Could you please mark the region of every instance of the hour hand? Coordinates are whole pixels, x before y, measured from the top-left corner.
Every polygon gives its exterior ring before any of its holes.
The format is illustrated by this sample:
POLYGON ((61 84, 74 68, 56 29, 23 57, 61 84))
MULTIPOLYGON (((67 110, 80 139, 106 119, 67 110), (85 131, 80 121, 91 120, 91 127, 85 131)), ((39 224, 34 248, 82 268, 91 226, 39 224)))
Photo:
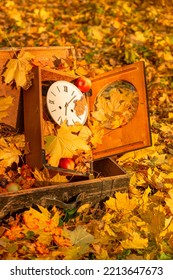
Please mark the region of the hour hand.
POLYGON ((67 116, 67 111, 68 103, 66 101, 65 106, 65 116, 67 116))

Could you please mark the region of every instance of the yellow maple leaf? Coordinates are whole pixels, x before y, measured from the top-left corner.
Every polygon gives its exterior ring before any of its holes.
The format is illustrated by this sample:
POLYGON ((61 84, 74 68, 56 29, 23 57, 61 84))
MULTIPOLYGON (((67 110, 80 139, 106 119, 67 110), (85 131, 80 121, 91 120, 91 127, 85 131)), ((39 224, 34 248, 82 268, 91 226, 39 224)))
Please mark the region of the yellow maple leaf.
POLYGON ((13 97, 11 96, 6 96, 8 97, 2 96, 0 98, 0 121, 7 116, 8 116, 8 112, 7 111, 9 107, 13 104, 13 97))
POLYGON ((134 231, 132 237, 131 235, 128 239, 121 241, 121 245, 122 245, 124 249, 143 249, 147 247, 148 245, 148 238, 142 238, 140 234, 139 233, 134 231))
POLYGON ((92 244, 93 248, 94 248, 94 252, 96 256, 96 259, 101 260, 108 260, 109 258, 108 251, 105 249, 100 246, 102 245, 96 244, 92 244))
POLYGON ((6 66, 7 69, 5 71, 2 75, 5 79, 5 83, 8 84, 14 81, 15 81, 17 88, 19 88, 21 87, 25 89, 29 88, 29 87, 31 84, 31 80, 32 76, 29 76, 29 73, 31 73, 32 66, 31 61, 34 56, 29 53, 30 52, 26 52, 23 50, 21 50, 17 56, 18 57, 9 60, 6 66))
POLYGON ((114 129, 126 124, 127 122, 131 120, 133 116, 137 109, 138 102, 138 98, 137 93, 136 91, 127 87, 127 85, 125 89, 124 85, 115 84, 115 85, 105 89, 102 93, 98 96, 96 104, 96 109, 93 113, 92 111, 92 115, 96 120, 100 121, 103 126, 107 128, 114 128, 114 129))
POLYGON ((98 26, 93 26, 88 29, 89 36, 90 36, 95 40, 102 41, 104 37, 104 35, 102 29, 98 26))
POLYGON ((66 176, 60 175, 58 172, 55 176, 51 177, 47 168, 44 168, 43 171, 41 171, 37 169, 36 168, 33 172, 34 178, 37 180, 35 181, 42 182, 52 182, 56 183, 63 182, 68 182, 68 180, 66 176))
POLYGON ((58 166, 60 158, 71 158, 76 154, 77 154, 78 150, 89 151, 90 147, 85 140, 76 133, 81 130, 82 126, 67 126, 65 121, 57 131, 57 135, 49 135, 45 137, 46 145, 45 143, 45 148, 46 154, 48 157, 48 163, 52 166, 58 166))
POLYGON ((106 201, 106 207, 116 211, 130 212, 134 210, 138 205, 138 199, 136 197, 130 198, 129 197, 127 193, 123 193, 117 192, 116 194, 116 198, 110 197, 109 200, 106 201))
POLYGON ((143 195, 140 201, 141 207, 141 208, 143 211, 147 211, 148 206, 149 194, 151 193, 151 189, 148 187, 143 194, 143 195))
POLYGON ((47 121, 43 119, 43 134, 44 136, 54 134, 54 124, 52 122, 48 121, 47 121))
POLYGON ((15 162, 18 164, 20 156, 22 155, 21 150, 17 148, 15 144, 7 141, 3 138, 0 138, 0 158, 1 164, 2 164, 7 167, 10 166, 11 166, 12 163, 15 162))
POLYGON ((85 126, 82 127, 78 135, 83 139, 87 141, 92 134, 92 133, 89 127, 85 125, 85 126))
POLYGON ((95 120, 91 122, 88 122, 88 125, 92 133, 90 137, 90 140, 89 140, 91 144, 93 147, 94 149, 97 145, 98 144, 102 144, 102 140, 104 133, 104 129, 102 129, 98 121, 95 120))
POLYGON ((45 20, 49 18, 50 16, 49 12, 44 8, 40 8, 42 9, 34 9, 34 14, 35 16, 40 18, 40 19, 44 21, 45 20))
POLYGON ((6 10, 5 10, 7 14, 8 18, 12 19, 14 20, 16 25, 18 26, 22 26, 23 28, 25 27, 25 23, 22 19, 22 9, 17 9, 15 8, 16 4, 16 3, 13 2, 15 1, 6 1, 5 8, 6 6, 6 10))
POLYGON ((165 199, 166 204, 169 208, 172 214, 173 214, 173 189, 171 189, 171 191, 170 189, 168 193, 170 197, 166 198, 165 199))

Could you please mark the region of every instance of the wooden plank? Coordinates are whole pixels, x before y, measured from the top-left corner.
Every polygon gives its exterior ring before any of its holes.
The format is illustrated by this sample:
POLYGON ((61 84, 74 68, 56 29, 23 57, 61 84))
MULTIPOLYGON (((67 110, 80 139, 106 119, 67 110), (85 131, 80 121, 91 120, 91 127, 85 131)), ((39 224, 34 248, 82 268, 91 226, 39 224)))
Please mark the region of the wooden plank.
POLYGON ((79 77, 76 75, 68 74, 68 71, 67 73, 62 71, 49 69, 43 68, 41 68, 41 80, 42 82, 47 81, 53 81, 64 80, 70 82, 77 78, 79 77))
POLYGON ((127 191, 129 180, 125 174, 121 176, 116 178, 103 179, 105 178, 78 182, 79 183, 66 183, 66 184, 43 187, 40 187, 36 189, 21 191, 19 193, 9 194, 4 194, 0 195, 0 219, 9 213, 12 213, 21 209, 35 205, 41 205, 47 207, 51 205, 55 205, 61 208, 68 209, 74 208, 84 203, 89 203, 93 204, 97 203, 113 194, 117 191, 127 191))
POLYGON ((34 79, 33 84, 28 90, 24 92, 23 96, 24 102, 24 123, 25 137, 26 145, 29 149, 29 153, 27 154, 26 155, 26 163, 30 165, 32 169, 33 168, 37 167, 37 168, 41 169, 43 165, 42 158, 42 151, 44 147, 43 136, 43 110, 42 105, 41 82, 41 75, 40 68, 35 66, 34 71, 34 76, 38 78, 34 79))

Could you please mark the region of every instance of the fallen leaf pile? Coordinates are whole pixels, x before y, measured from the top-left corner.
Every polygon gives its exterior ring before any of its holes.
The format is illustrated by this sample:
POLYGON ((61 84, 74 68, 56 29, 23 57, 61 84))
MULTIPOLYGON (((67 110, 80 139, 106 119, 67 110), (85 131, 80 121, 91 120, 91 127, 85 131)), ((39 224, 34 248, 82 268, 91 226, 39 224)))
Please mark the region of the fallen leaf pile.
MULTIPOLYGON (((36 209, 32 208, 22 213, 3 220, 0 229, 0 249, 1 259, 144 259, 173 259, 173 194, 172 190, 173 180, 172 166, 173 162, 173 127, 172 123, 173 117, 173 37, 172 33, 173 23, 172 18, 173 8, 169 1, 116 0, 84 1, 75 0, 59 1, 44 1, 34 2, 30 0, 24 5, 18 0, 9 1, 1 0, 0 33, 0 47, 51 46, 62 46, 73 45, 77 51, 77 62, 75 74, 91 77, 124 65, 141 60, 145 62, 150 124, 151 122, 152 146, 147 148, 116 156, 117 162, 124 167, 131 177, 128 193, 117 193, 98 208, 88 205, 83 205, 78 209, 60 211, 54 207, 50 212, 40 206, 36 209)), ((22 142, 1 138, 0 143, 0 169, 3 173, 6 163, 10 164, 12 159, 18 162, 23 152, 22 142)), ((99 125, 100 121, 96 117, 95 122, 89 124, 89 131, 81 132, 82 141, 86 144, 84 134, 90 138, 90 144, 94 146, 101 141, 103 133, 99 125)), ((48 140, 48 154, 58 145, 58 153, 62 153, 63 140, 56 135, 51 140, 48 135, 53 128, 45 126, 46 136, 48 140)), ((41 180, 50 179, 49 174, 45 171, 41 173, 34 171, 35 176, 41 180)), ((114 124, 118 126, 123 124, 122 117, 114 124)), ((0 119, 6 114, 5 110, 0 109, 0 119)), ((14 100, 6 100, 8 107, 14 100)), ((12 79, 16 78, 12 72, 12 79)), ((98 111, 102 108, 98 105, 98 111)))
POLYGON ((171 189, 167 194, 159 191, 151 196, 151 189, 148 187, 143 194, 135 194, 131 199, 127 193, 116 193, 116 197, 111 197, 106 201, 104 210, 93 209, 87 204, 82 206, 77 210, 68 210, 63 212, 53 207, 51 211, 38 205, 38 209, 31 208, 21 214, 17 215, 16 219, 11 218, 5 221, 0 228, 1 235, 0 242, 0 251, 1 259, 42 259, 53 260, 62 259, 67 260, 96 259, 102 260, 115 259, 145 259, 149 260, 156 259, 172 259, 173 255, 173 244, 172 240, 173 228, 173 206, 172 202, 173 192, 171 189))

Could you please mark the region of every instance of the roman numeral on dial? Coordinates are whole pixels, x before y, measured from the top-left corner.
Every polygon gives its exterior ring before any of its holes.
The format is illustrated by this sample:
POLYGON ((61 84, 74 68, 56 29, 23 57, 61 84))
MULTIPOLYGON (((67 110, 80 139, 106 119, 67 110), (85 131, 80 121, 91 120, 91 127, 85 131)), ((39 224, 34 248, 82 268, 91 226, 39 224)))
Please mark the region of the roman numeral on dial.
POLYGON ((68 87, 66 86, 64 86, 64 92, 68 92, 68 87))
POLYGON ((55 101, 54 100, 50 100, 49 98, 49 103, 51 104, 55 104, 55 101))

